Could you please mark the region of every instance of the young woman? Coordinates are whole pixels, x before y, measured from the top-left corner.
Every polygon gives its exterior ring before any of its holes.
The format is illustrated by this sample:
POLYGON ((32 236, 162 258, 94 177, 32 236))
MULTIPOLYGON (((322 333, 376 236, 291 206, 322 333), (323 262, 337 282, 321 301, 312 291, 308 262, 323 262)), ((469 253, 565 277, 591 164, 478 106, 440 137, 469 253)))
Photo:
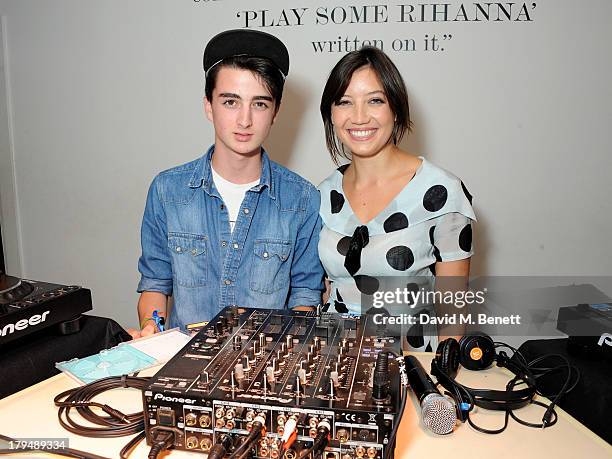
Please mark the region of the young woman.
MULTIPOLYGON (((330 284, 330 311, 362 314, 362 295, 373 295, 384 289, 385 279, 410 278, 403 286, 418 292, 423 279, 432 279, 436 276, 454 276, 467 279, 472 251, 472 223, 475 219, 469 192, 457 177, 422 158, 401 150, 398 145, 403 136, 411 127, 407 93, 404 82, 398 70, 386 54, 377 48, 365 47, 344 56, 332 70, 323 92, 320 108, 325 128, 327 147, 335 163, 344 158, 351 161, 333 172, 319 187, 321 194, 321 214, 324 225, 320 236, 319 253, 330 284)), ((436 334, 426 327, 423 333, 418 332, 410 347, 436 350, 436 334)))

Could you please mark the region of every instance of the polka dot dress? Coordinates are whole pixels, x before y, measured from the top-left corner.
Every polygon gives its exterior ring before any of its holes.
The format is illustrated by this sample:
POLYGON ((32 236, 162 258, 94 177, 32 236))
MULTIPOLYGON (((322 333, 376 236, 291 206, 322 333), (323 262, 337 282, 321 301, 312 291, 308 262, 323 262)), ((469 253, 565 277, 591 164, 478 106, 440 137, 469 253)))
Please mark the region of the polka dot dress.
MULTIPOLYGON (((362 224, 352 210, 342 188, 342 178, 347 166, 340 167, 319 185, 321 196, 321 215, 323 222, 319 245, 319 255, 332 286, 330 300, 330 311, 361 314, 361 295, 373 295, 388 276, 404 276, 412 278, 434 278, 436 262, 452 261, 469 258, 473 255, 472 240, 472 224, 476 219, 471 205, 472 197, 461 181, 454 175, 421 158, 422 162, 415 175, 388 206, 366 225, 362 224)), ((436 349, 436 339, 416 337, 410 345, 414 350, 436 349)), ((435 330, 425 330, 426 335, 435 335, 435 330)), ((411 285, 418 290, 418 286, 408 282, 408 289, 411 285)))

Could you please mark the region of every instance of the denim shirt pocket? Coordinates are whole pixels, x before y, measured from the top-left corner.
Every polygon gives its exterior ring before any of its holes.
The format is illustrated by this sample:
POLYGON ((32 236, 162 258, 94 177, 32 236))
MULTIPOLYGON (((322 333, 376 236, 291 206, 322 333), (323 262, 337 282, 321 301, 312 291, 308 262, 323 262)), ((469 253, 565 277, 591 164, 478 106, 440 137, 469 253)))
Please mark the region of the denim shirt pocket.
POLYGON ((178 233, 169 233, 168 238, 168 247, 171 253, 173 270, 173 278, 177 284, 186 287, 197 287, 206 285, 207 277, 206 243, 207 237, 202 235, 178 233))
POLYGON ((255 240, 254 245, 253 268, 251 271, 250 286, 251 290, 267 294, 275 292, 288 285, 289 281, 290 267, 288 260, 291 252, 291 245, 290 241, 275 240, 255 240))

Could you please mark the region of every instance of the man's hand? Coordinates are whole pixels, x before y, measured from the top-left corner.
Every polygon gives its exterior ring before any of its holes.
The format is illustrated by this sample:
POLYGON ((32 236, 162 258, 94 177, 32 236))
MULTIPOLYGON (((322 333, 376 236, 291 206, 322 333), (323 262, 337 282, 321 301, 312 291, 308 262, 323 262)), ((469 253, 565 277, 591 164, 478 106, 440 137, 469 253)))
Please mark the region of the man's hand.
POLYGON ((153 321, 148 321, 144 327, 140 330, 137 330, 132 328, 128 329, 128 333, 132 336, 133 339, 137 339, 143 337, 152 335, 152 334, 156 333, 156 329, 155 325, 153 321))
POLYGON ((163 293, 146 291, 141 293, 138 304, 138 316, 142 329, 140 330, 132 329, 128 329, 128 333, 135 339, 151 335, 157 332, 156 322, 153 319, 156 312, 158 317, 166 319, 167 301, 167 297, 163 293))

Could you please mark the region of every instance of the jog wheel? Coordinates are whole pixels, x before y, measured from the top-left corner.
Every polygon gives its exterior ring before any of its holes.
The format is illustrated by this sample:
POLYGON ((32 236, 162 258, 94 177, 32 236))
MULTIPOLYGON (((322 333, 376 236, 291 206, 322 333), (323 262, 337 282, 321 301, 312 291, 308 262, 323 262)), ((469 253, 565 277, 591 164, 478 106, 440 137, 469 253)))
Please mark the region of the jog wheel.
POLYGON ((34 289, 33 285, 16 277, 4 275, 0 275, 0 305, 9 304, 22 299, 31 293, 34 289))

